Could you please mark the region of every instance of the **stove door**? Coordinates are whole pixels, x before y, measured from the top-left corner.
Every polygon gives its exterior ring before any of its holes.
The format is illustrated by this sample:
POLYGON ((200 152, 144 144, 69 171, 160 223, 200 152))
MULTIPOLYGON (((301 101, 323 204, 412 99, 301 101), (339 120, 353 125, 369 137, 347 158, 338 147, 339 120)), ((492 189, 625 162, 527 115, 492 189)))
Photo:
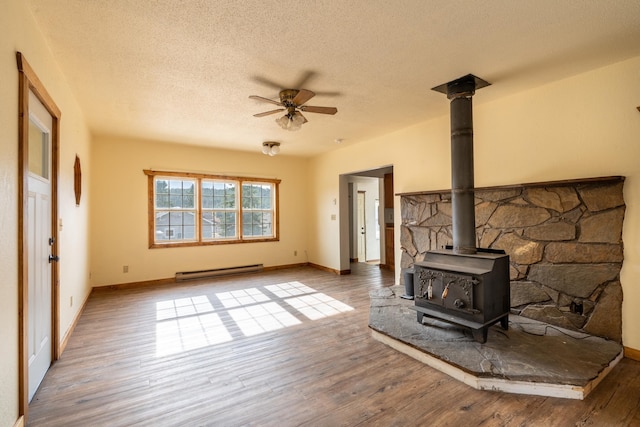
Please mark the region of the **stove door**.
POLYGON ((417 268, 414 276, 416 305, 434 308, 434 306, 447 310, 452 310, 469 314, 476 314, 481 312, 474 306, 474 286, 478 285, 480 281, 472 275, 462 274, 438 270, 421 268, 417 268))

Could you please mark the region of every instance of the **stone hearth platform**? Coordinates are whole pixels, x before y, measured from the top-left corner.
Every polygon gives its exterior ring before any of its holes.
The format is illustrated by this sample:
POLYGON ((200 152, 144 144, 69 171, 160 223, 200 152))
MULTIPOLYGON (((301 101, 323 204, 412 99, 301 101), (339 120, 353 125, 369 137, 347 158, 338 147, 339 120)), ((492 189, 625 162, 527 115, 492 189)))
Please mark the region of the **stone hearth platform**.
POLYGON ((503 330, 498 324, 490 327, 486 344, 476 342, 468 329, 425 316, 422 325, 417 322, 416 311, 409 308, 414 305, 414 301, 398 298, 404 291, 398 285, 372 291, 369 326, 375 339, 477 389, 576 399, 584 399, 623 357, 623 348, 619 343, 510 314, 508 331, 503 330))

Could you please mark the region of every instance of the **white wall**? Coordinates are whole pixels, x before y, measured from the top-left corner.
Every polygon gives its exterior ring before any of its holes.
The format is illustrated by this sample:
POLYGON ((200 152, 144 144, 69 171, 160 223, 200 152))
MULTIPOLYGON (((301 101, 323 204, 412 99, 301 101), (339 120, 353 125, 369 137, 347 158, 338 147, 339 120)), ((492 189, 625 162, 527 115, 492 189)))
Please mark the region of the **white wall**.
POLYGON ((60 270, 60 337, 64 337, 77 313, 90 291, 88 284, 88 207, 90 196, 87 188, 91 173, 90 162, 90 137, 82 114, 75 100, 48 49, 25 2, 21 0, 3 1, 0 22, 2 33, 0 40, 0 150, 0 242, 0 274, 2 278, 0 289, 0 402, 0 426, 13 426, 18 417, 18 223, 18 74, 15 53, 21 51, 40 79, 62 113, 61 124, 59 202, 59 214, 65 227, 59 232, 60 270), (76 208, 73 189, 73 167, 76 153, 82 159, 84 192, 81 206, 76 208), (75 304, 70 305, 71 296, 75 304))
POLYGON ((93 286, 99 286, 171 278, 177 272, 263 263, 265 267, 294 264, 307 262, 308 206, 307 168, 308 160, 282 155, 271 157, 261 154, 259 144, 254 153, 211 149, 177 144, 106 137, 96 137, 93 148, 92 202, 91 217, 91 282, 93 286), (276 242, 265 242, 154 249, 148 249, 148 231, 147 176, 143 174, 144 169, 191 172, 280 179, 280 240, 276 242), (128 266, 128 273, 123 272, 124 265, 128 266))
MULTIPOLYGON (((636 108, 640 103, 640 56, 632 59, 578 75, 489 103, 482 104, 482 93, 492 87, 479 90, 474 99, 475 181, 477 187, 615 175, 626 176, 624 196, 627 207, 623 235, 625 258, 621 274, 624 295, 623 310, 623 340, 625 346, 640 350, 640 309, 640 287, 636 284, 640 276, 640 149, 640 114, 636 108)), ((330 207, 324 201, 338 192, 338 176, 350 171, 373 169, 390 163, 394 164, 394 191, 398 193, 450 188, 450 143, 448 114, 437 119, 361 143, 345 146, 338 150, 312 159, 310 171, 313 212, 309 251, 312 262, 334 268, 340 267, 338 223, 329 220, 330 207)), ((400 273, 400 203, 397 197, 395 207, 396 282, 400 273)), ((448 102, 445 96, 425 92, 425 96, 441 96, 443 104, 448 102)))

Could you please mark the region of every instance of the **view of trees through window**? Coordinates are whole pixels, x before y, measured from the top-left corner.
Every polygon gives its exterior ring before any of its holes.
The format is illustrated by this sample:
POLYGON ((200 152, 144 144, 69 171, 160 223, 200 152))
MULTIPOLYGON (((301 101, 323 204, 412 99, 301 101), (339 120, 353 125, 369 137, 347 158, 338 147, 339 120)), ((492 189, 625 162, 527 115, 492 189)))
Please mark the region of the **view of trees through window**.
POLYGON ((178 244, 182 245, 197 244, 273 240, 277 239, 275 222, 276 214, 278 180, 269 180, 259 181, 249 178, 234 178, 203 175, 183 177, 176 173, 165 173, 145 171, 149 176, 153 191, 153 201, 150 201, 150 207, 153 211, 153 224, 149 224, 153 232, 153 239, 150 235, 150 246, 178 244))

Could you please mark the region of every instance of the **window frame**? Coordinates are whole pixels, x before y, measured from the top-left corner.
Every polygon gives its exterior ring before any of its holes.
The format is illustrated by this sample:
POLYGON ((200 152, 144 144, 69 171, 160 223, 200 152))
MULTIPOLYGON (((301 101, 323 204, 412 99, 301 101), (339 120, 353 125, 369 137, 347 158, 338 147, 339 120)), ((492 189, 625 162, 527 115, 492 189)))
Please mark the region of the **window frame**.
MULTIPOLYGON (((183 172, 148 170, 143 170, 148 180, 148 190, 147 194, 148 202, 148 245, 149 249, 158 248, 189 247, 228 244, 265 242, 279 241, 279 185, 282 180, 276 179, 236 176, 183 172), (157 241, 155 228, 156 210, 168 210, 155 208, 155 182, 157 178, 196 180, 195 199, 195 210, 196 214, 195 223, 195 240, 185 241, 157 241), (218 181, 234 182, 238 192, 236 196, 237 201, 235 209, 237 238, 204 239, 202 231, 202 216, 203 212, 202 191, 202 181, 218 181), (264 184, 273 186, 272 207, 272 222, 273 234, 269 237, 260 236, 256 237, 243 235, 243 212, 242 199, 243 184, 264 184)), ((203 211, 211 211, 209 208, 203 211)))

